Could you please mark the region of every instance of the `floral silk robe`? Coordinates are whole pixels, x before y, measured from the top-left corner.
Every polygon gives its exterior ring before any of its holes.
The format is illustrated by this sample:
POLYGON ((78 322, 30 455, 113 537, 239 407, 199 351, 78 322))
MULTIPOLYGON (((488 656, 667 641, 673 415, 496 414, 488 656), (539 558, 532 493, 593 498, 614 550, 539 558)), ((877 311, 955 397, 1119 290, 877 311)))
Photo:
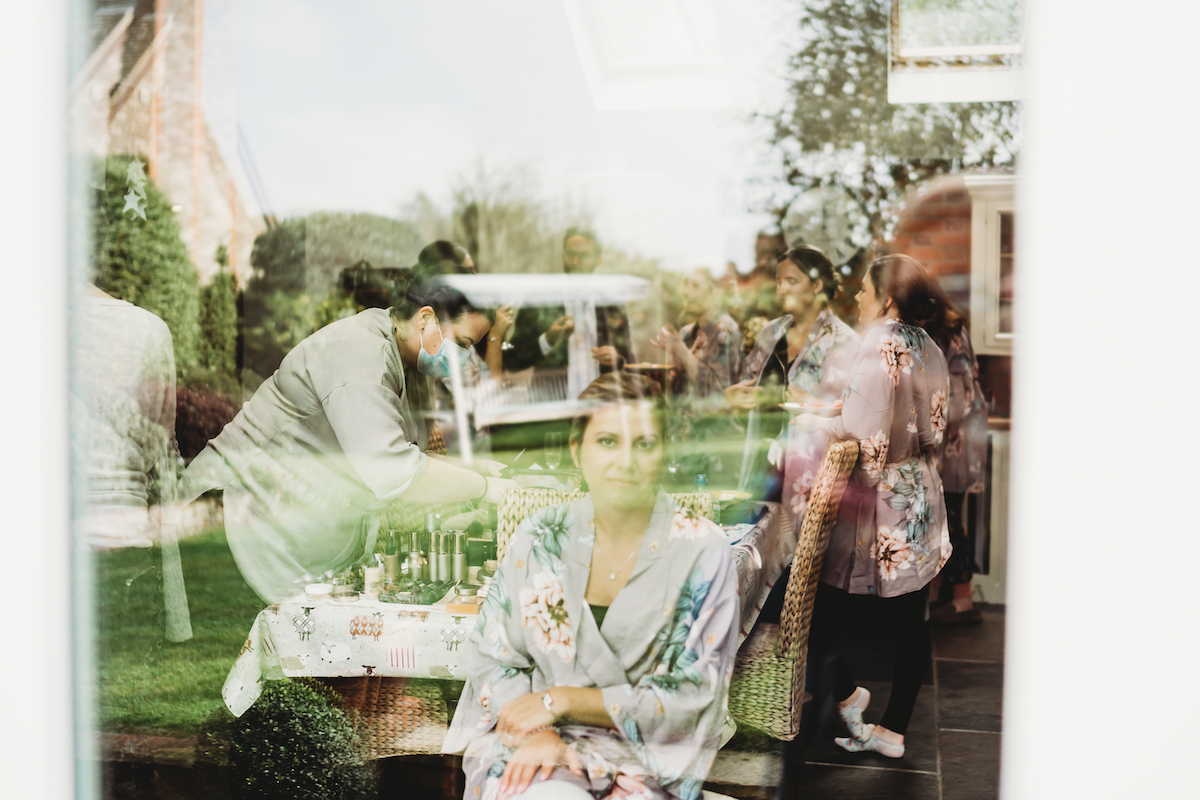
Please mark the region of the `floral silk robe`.
POLYGON ((944 442, 938 452, 938 468, 946 492, 975 493, 983 491, 986 472, 987 444, 987 404, 978 380, 979 368, 970 340, 968 329, 964 326, 951 342, 945 354, 950 376, 950 393, 948 405, 948 423, 944 442))
POLYGON ((932 458, 945 435, 950 384, 945 357, 923 329, 893 319, 867 332, 859 349, 852 377, 845 390, 842 415, 834 420, 830 430, 834 436, 859 440, 859 458, 844 495, 825 556, 821 581, 854 594, 875 594, 889 598, 922 589, 941 569, 951 552, 942 484, 932 458))
POLYGON ((463 753, 467 800, 495 798, 511 751, 493 730, 505 702, 558 685, 600 688, 614 728, 564 724, 558 731, 584 764, 586 780, 557 767, 551 779, 574 782, 597 797, 607 797, 614 785, 646 787, 640 797, 696 799, 719 745, 738 638, 739 598, 730 548, 721 529, 710 521, 691 517, 660 492, 629 581, 614 600, 599 629, 584 598, 594 541, 591 497, 538 511, 521 523, 507 549, 468 641, 468 677, 442 752, 463 753))
POLYGON ((696 379, 692 382, 678 360, 673 359, 678 369, 674 379, 675 394, 685 394, 691 389, 696 398, 715 396, 723 403, 723 393, 726 388, 740 379, 742 356, 742 336, 737 323, 727 314, 720 314, 697 331, 695 322, 685 325, 680 331, 680 336, 697 362, 698 368, 696 379))
MULTIPOLYGON (((821 403, 830 404, 840 402, 853 369, 855 357, 862 339, 827 307, 817 318, 803 348, 791 366, 788 374, 789 384, 817 397, 821 403)), ((797 529, 801 524, 815 478, 830 438, 829 433, 821 429, 804 431, 794 419, 786 430, 786 445, 784 451, 782 501, 797 529)))

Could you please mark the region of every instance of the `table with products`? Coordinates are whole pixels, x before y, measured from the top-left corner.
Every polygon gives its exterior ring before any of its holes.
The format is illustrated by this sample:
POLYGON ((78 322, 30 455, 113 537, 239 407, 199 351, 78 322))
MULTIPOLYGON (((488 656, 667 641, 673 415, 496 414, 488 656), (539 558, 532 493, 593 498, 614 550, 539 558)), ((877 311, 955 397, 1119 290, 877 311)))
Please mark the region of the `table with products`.
MULTIPOLYGON (((373 676, 465 681, 466 642, 477 617, 477 608, 440 602, 429 605, 411 605, 363 599, 346 602, 329 599, 314 600, 303 594, 260 611, 222 690, 223 701, 232 713, 240 717, 260 696, 262 680, 289 677, 339 678, 373 676)), ((782 507, 776 503, 761 503, 752 510, 757 522, 725 527, 732 548, 742 601, 739 645, 746 639, 773 585, 790 562, 796 547, 795 531, 782 507)), ((453 591, 444 599, 454 600, 453 591)))

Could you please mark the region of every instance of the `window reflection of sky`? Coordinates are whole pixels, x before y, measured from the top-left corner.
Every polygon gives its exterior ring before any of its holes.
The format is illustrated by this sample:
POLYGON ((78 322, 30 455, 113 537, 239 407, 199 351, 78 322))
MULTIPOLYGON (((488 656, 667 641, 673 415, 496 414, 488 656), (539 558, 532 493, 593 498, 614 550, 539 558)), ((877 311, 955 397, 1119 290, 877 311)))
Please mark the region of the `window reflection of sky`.
POLYGON ((760 135, 743 122, 747 111, 777 105, 781 90, 767 70, 782 51, 777 3, 710 0, 700 13, 668 0, 652 4, 653 20, 679 34, 672 47, 648 54, 637 49, 638 39, 612 35, 615 8, 603 12, 586 0, 532 0, 492 3, 330 5, 276 0, 247 0, 239 6, 238 116, 266 187, 281 217, 316 210, 361 210, 394 216, 420 191, 445 204, 451 182, 482 160, 492 168, 528 164, 544 195, 566 197, 595 210, 598 228, 617 247, 664 259, 667 266, 714 265, 735 258, 745 270, 752 262, 753 234, 766 220, 748 213, 747 177, 767 171, 758 164, 760 135), (688 85, 660 81, 662 69, 693 71, 688 85), (601 55, 590 63, 578 21, 601 55), (662 61, 684 56, 686 64, 673 68, 662 61), (655 79, 638 79, 638 68, 655 79))

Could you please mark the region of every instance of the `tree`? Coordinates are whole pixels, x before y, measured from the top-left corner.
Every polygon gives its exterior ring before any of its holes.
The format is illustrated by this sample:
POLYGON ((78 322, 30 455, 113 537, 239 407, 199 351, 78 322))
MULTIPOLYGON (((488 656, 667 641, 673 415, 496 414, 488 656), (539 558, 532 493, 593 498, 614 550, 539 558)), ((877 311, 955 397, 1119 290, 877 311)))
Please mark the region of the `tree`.
POLYGON ((234 396, 238 394, 237 355, 238 324, 237 289, 234 277, 230 268, 227 248, 220 244, 214 258, 220 267, 209 284, 201 289, 201 300, 202 364, 207 385, 227 395, 234 396))
POLYGON ((343 270, 362 261, 381 267, 412 267, 423 244, 415 226, 406 221, 365 213, 319 212, 302 217, 286 219, 256 237, 250 260, 254 271, 243 298, 245 343, 243 366, 261 379, 271 374, 292 348, 311 333, 355 309, 340 290, 339 279, 343 270))
POLYGON ((197 276, 180 233, 169 199, 144 175, 136 182, 131 175, 140 172, 140 162, 129 156, 109 156, 104 163, 104 188, 96 192, 93 216, 93 281, 97 287, 111 295, 150 311, 166 323, 172 335, 178 379, 181 383, 194 379, 201 364, 201 335, 197 276), (143 197, 130 198, 140 190, 143 197))
POLYGON ((889 0, 807 0, 799 19, 801 47, 788 61, 789 97, 783 108, 760 116, 771 123, 769 143, 778 154, 788 187, 765 201, 779 215, 798 190, 829 184, 841 185, 855 197, 869 215, 874 237, 887 238, 896 204, 909 188, 934 176, 973 167, 1013 167, 1020 141, 1020 106, 1013 102, 945 104, 889 104, 887 97, 889 18, 889 0))

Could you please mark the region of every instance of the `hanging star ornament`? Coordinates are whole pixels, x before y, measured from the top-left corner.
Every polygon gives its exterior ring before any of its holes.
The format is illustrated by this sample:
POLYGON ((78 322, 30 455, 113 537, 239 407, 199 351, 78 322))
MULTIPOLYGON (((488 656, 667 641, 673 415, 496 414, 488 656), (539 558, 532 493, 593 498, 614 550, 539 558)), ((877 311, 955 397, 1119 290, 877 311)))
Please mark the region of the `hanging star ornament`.
POLYGON ((123 214, 126 211, 132 211, 144 220, 146 220, 144 198, 140 196, 134 191, 131 191, 124 196, 125 202, 125 206, 122 211, 123 214))
POLYGON ((144 170, 145 164, 135 157, 129 164, 127 168, 127 179, 131 187, 136 187, 144 194, 143 184, 148 180, 144 170))

